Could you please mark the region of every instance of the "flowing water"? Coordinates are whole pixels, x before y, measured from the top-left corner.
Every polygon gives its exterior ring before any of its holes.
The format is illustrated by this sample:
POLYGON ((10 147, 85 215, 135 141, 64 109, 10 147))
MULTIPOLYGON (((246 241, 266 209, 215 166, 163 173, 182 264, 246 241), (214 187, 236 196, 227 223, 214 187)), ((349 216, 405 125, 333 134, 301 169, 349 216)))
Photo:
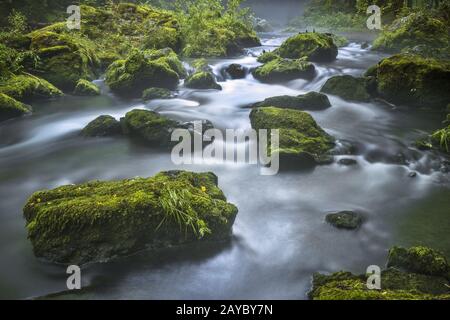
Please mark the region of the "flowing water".
MULTIPOLYGON (((183 166, 185 170, 215 172, 229 201, 237 205, 239 209, 231 242, 219 246, 205 243, 155 252, 145 252, 109 263, 86 266, 82 270, 83 285, 89 289, 71 298, 217 299, 236 298, 281 298, 306 299, 313 272, 334 272, 342 269, 363 274, 369 265, 384 265, 388 247, 394 244, 405 245, 425 244, 441 250, 450 256, 449 179, 442 165, 447 163, 439 155, 418 151, 410 146, 416 138, 441 126, 442 115, 391 107, 378 103, 351 103, 330 95, 332 108, 311 113, 318 123, 343 144, 349 142, 356 146, 357 152, 349 157, 357 160, 358 165, 349 167, 334 164, 305 171, 282 172, 275 176, 261 176, 258 166, 241 163, 183 166), (324 222, 325 213, 338 210, 357 210, 363 212, 366 221, 358 231, 339 231, 324 222), (408 175, 413 171, 418 173, 414 179, 408 175)), ((161 170, 180 169, 171 162, 170 153, 146 148, 123 138, 83 139, 78 132, 90 121, 102 114, 109 114, 118 118, 134 108, 147 108, 178 120, 209 119, 217 128, 250 129, 249 110, 245 106, 268 97, 286 94, 296 95, 319 89, 330 76, 341 74, 359 75, 384 56, 364 49, 356 42, 340 49, 337 61, 329 64, 316 64, 318 72, 314 81, 297 80, 281 85, 261 84, 250 75, 240 80, 221 79, 222 91, 203 91, 187 90, 181 86, 177 99, 147 103, 121 100, 110 93, 99 79, 103 92, 99 97, 67 97, 54 101, 34 104, 35 113, 31 116, 0 124, 0 298, 31 298, 65 290, 66 277, 65 268, 40 261, 33 256, 31 245, 27 239, 22 209, 27 199, 34 191, 97 179, 105 180, 154 175, 161 170)), ((248 55, 235 59, 209 61, 219 77, 222 67, 238 62, 249 68, 257 66, 256 57, 263 49, 271 50, 288 37, 269 33, 263 37, 264 47, 249 49, 248 55)))

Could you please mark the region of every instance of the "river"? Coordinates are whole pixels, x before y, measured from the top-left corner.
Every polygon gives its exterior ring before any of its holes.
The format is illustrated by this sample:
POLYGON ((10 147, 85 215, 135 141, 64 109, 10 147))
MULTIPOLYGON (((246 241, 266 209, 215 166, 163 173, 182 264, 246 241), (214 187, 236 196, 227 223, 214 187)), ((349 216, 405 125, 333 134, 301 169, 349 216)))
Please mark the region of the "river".
MULTIPOLYGON (((362 48, 360 43, 352 42, 340 49, 337 61, 327 64, 317 64, 317 76, 313 81, 297 80, 281 85, 262 84, 249 75, 245 79, 220 81, 223 91, 205 91, 187 90, 181 86, 177 99, 148 102, 122 100, 110 93, 101 80, 96 81, 102 88, 102 95, 97 97, 66 97, 53 101, 34 103, 34 115, 0 124, 0 298, 32 298, 66 290, 65 268, 40 261, 33 256, 31 244, 27 239, 22 209, 28 197, 37 190, 98 179, 105 180, 154 175, 160 171, 174 169, 215 172, 228 199, 239 208, 231 242, 218 247, 207 243, 155 252, 145 252, 109 263, 86 266, 82 270, 82 282, 88 289, 76 295, 64 295, 68 298, 127 299, 306 299, 313 273, 346 270, 363 274, 369 265, 384 266, 388 248, 392 245, 427 245, 441 250, 450 257, 449 175, 441 170, 443 160, 439 155, 415 150, 410 144, 420 136, 441 127, 442 115, 402 108, 393 108, 381 103, 352 103, 330 95, 332 107, 323 111, 310 112, 319 124, 342 143, 350 142, 357 146, 357 152, 349 157, 357 160, 357 166, 346 167, 336 163, 305 171, 287 171, 274 176, 261 176, 258 166, 236 163, 177 167, 171 162, 170 153, 146 148, 121 138, 84 139, 78 134, 85 125, 99 115, 109 114, 118 118, 134 108, 152 109, 177 120, 209 119, 218 129, 250 129, 249 110, 243 106, 277 95, 296 95, 319 89, 330 76, 342 74, 359 75, 385 56, 362 48), (337 230, 325 223, 324 217, 329 211, 356 210, 364 213, 365 223, 356 231, 337 230), (418 173, 415 178, 408 176, 413 171, 418 173)), ((262 35, 263 47, 249 49, 248 55, 233 59, 210 60, 216 75, 226 65, 237 62, 249 68, 259 65, 255 57, 264 49, 274 49, 288 36, 273 33, 262 35)))

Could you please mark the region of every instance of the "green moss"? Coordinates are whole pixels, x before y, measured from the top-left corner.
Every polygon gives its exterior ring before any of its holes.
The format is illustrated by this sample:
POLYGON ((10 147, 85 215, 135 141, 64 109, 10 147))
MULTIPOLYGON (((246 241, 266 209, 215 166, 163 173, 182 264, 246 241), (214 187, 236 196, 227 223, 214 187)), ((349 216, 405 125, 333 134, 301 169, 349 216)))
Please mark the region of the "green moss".
POLYGON ((450 278, 450 268, 445 257, 439 252, 430 248, 418 246, 420 247, 412 247, 408 249, 397 247, 390 248, 388 259, 388 267, 394 267, 401 268, 408 271, 423 274, 434 276, 440 276, 450 278))
POLYGON ((149 88, 143 91, 142 99, 145 101, 156 99, 169 99, 173 96, 171 91, 167 89, 161 88, 149 88))
POLYGON ((72 264, 80 264, 103 261, 119 256, 125 256, 146 248, 165 247, 201 240, 223 240, 229 238, 237 211, 235 206, 226 202, 226 198, 217 186, 217 177, 211 173, 195 173, 179 171, 161 173, 151 178, 137 178, 126 180, 105 182, 95 181, 79 185, 62 186, 53 190, 37 192, 31 196, 24 208, 24 213, 27 223, 28 236, 32 243, 35 255, 54 262, 72 264))
POLYGON ((80 79, 77 83, 74 92, 75 95, 86 96, 93 96, 100 95, 100 91, 99 87, 95 84, 89 81, 82 79, 80 79))
POLYGON ((319 127, 312 117, 306 112, 296 110, 271 107, 253 109, 250 115, 251 124, 253 129, 257 130, 262 129, 279 129, 279 149, 269 149, 269 154, 276 153, 287 159, 302 159, 318 163, 324 156, 334 145, 333 138, 326 133, 323 129, 319 127))
POLYGON ((288 81, 300 78, 307 79, 312 79, 315 75, 315 69, 314 65, 308 62, 301 59, 295 60, 287 59, 283 59, 279 58, 271 61, 255 69, 253 73, 254 77, 259 80, 263 82, 273 83, 280 82, 288 81))
POLYGON ((413 13, 405 17, 402 17, 393 22, 374 42, 373 49, 378 49, 393 52, 398 52, 402 50, 409 49, 418 46, 423 46, 430 49, 436 53, 436 49, 444 49, 448 55, 450 36, 449 38, 448 27, 444 23, 439 20, 432 17, 428 14, 424 12, 419 12, 417 13, 413 13))
POLYGON ((363 221, 361 215, 357 213, 350 211, 343 211, 341 212, 329 214, 326 217, 326 222, 327 222, 340 229, 356 229, 361 225, 363 221))
MULTIPOLYGON (((436 148, 448 154, 450 154, 450 125, 448 125, 448 126, 442 129, 435 131, 431 136, 431 144, 436 148)), ((447 118, 447 122, 449 118, 449 116, 448 115, 447 118)))
POLYGON ((120 122, 115 119, 114 117, 106 115, 102 115, 92 121, 82 130, 81 134, 86 137, 100 137, 117 135, 121 134, 121 127, 120 122))
POLYGON ((334 61, 336 59, 338 52, 337 46, 334 44, 333 39, 330 35, 318 33, 300 33, 286 40, 276 51, 277 54, 284 58, 297 59, 306 57, 309 61, 326 62, 334 61))
POLYGON ((272 51, 270 52, 265 52, 258 57, 257 60, 258 62, 263 63, 267 63, 273 60, 279 59, 280 57, 279 55, 272 51))
POLYGON ((215 76, 210 72, 201 71, 193 74, 187 78, 185 82, 185 86, 188 88, 197 89, 213 89, 220 90, 223 88, 218 84, 217 84, 215 76))
POLYGON ((126 133, 135 138, 151 146, 168 146, 171 138, 171 132, 178 126, 178 122, 169 119, 153 111, 134 109, 126 114, 124 118, 121 120, 125 128, 126 133))
POLYGON ((376 77, 378 93, 387 100, 399 104, 404 104, 415 107, 437 109, 444 109, 450 99, 450 92, 445 84, 450 83, 450 62, 446 61, 442 61, 410 54, 399 54, 382 60, 376 68, 376 77))
POLYGON ((0 93, 0 121, 8 120, 12 118, 18 117, 31 112, 30 107, 29 107, 18 101, 2 93, 0 93))
POLYGON ((20 75, 14 76, 10 78, 6 81, 0 84, 0 92, 5 94, 19 101, 26 102, 37 99, 48 99, 62 96, 63 94, 61 91, 47 81, 29 74, 24 75, 20 75))
POLYGON ((180 77, 177 71, 182 72, 177 68, 182 68, 181 63, 171 50, 169 51, 159 50, 161 51, 135 51, 128 56, 125 60, 119 60, 111 64, 106 73, 106 82, 112 90, 118 94, 125 96, 141 96, 143 91, 150 87, 158 87, 171 89, 175 88, 178 84, 180 77))
POLYGON ((321 90, 323 92, 339 96, 344 99, 349 100, 358 101, 362 101, 366 102, 370 100, 370 96, 366 88, 366 80, 363 78, 356 78, 352 76, 348 75, 343 75, 341 76, 335 76, 327 80, 321 90))
POLYGON ((268 98, 261 102, 255 104, 251 107, 271 107, 284 108, 304 110, 322 110, 331 107, 331 103, 326 95, 316 92, 310 92, 304 95, 294 96, 280 96, 272 97, 268 98))

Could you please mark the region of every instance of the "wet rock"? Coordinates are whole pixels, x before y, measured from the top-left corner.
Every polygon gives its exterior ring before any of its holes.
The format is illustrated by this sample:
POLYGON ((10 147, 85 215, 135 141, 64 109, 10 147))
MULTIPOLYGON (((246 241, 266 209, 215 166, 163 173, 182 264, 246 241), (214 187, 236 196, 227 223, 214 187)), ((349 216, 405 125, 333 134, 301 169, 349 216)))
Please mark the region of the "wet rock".
POLYGON ((0 93, 4 93, 4 94, 21 102, 29 102, 37 100, 57 98, 64 94, 57 88, 45 80, 35 76, 31 75, 17 75, 10 78, 6 81, 0 84, 0 93))
POLYGON ((195 89, 207 89, 222 90, 222 88, 216 81, 215 75, 210 72, 201 71, 195 73, 187 78, 185 82, 185 86, 188 88, 195 89))
POLYGON ((319 62, 330 62, 336 59, 338 53, 338 49, 334 42, 332 37, 326 34, 316 33, 300 33, 286 40, 276 51, 277 54, 284 58, 294 59, 305 58, 310 61, 319 62))
POLYGON ((344 75, 340 76, 335 76, 327 80, 320 92, 336 95, 346 100, 366 102, 370 100, 370 96, 366 88, 366 80, 363 78, 356 78, 352 76, 348 75, 344 75))
POLYGON ((357 165, 357 161, 353 159, 345 158, 343 159, 341 159, 337 162, 341 165, 346 166, 352 166, 357 165))
POLYGON ((246 77, 247 72, 246 68, 241 65, 237 64, 230 64, 225 70, 226 73, 233 79, 241 79, 246 77))
POLYGON ((24 104, 2 93, 0 93, 0 121, 3 121, 22 116, 31 112, 31 107, 24 104))
POLYGON ((413 178, 417 177, 417 172, 411 172, 407 175, 411 178, 413 178))
POLYGON ((337 228, 342 229, 346 229, 353 230, 359 228, 363 221, 362 216, 358 213, 351 211, 343 211, 341 212, 334 213, 326 215, 326 221, 337 228))
POLYGON ((369 48, 370 44, 367 42, 363 42, 361 45, 361 49, 365 49, 369 48))
POLYGON ((23 209, 29 238, 36 256, 56 263, 81 265, 87 263, 104 262, 117 257, 124 257, 145 249, 161 248, 201 241, 221 241, 229 239, 234 221, 238 211, 234 205, 227 202, 226 197, 216 184, 217 178, 213 173, 196 173, 180 171, 168 173, 162 172, 151 178, 136 178, 118 181, 94 181, 78 185, 63 186, 52 190, 35 192, 30 198, 23 209))
POLYGON ((257 59, 258 62, 263 63, 267 63, 273 60, 279 59, 282 57, 278 56, 275 52, 268 52, 264 51, 257 59))
POLYGON ((83 79, 80 79, 77 83, 75 88, 74 91, 74 95, 85 96, 93 96, 100 95, 100 90, 98 86, 91 82, 83 79))
POLYGON ((315 92, 310 92, 304 95, 294 96, 280 96, 272 97, 268 98, 261 102, 257 103, 252 106, 253 108, 260 107, 273 107, 294 109, 303 110, 323 110, 332 106, 327 96, 323 94, 315 92))
POLYGON ((142 98, 145 102, 146 101, 157 99, 169 99, 173 97, 172 92, 168 89, 162 88, 158 88, 152 87, 154 88, 149 88, 143 91, 142 98))
POLYGON ((284 59, 278 58, 271 61, 257 68, 253 72, 253 76, 258 80, 269 83, 273 83, 289 81, 301 78, 302 79, 313 79, 316 73, 314 65, 304 60, 300 59, 295 60, 289 59, 284 59))
POLYGON ((450 267, 445 256, 439 251, 426 247, 421 246, 408 248, 409 249, 394 246, 389 251, 387 266, 390 267, 394 267, 411 272, 433 276, 441 276, 450 279, 450 267))
POLYGON ((113 117, 108 115, 102 115, 97 118, 91 122, 83 129, 81 134, 86 137, 101 137, 119 135, 122 133, 120 122, 113 117))

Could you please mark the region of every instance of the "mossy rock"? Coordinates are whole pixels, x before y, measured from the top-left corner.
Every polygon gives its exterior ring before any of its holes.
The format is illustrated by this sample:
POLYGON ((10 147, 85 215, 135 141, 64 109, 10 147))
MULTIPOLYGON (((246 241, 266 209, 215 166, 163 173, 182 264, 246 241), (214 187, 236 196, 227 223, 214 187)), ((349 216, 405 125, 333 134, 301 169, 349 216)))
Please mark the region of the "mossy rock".
POLYGON ((346 229, 353 230, 359 228, 363 221, 362 216, 358 213, 351 211, 343 211, 341 212, 333 213, 326 215, 325 221, 329 223, 335 227, 339 229, 346 229))
POLYGON ((301 33, 287 39, 276 51, 276 54, 284 58, 297 59, 306 57, 309 61, 322 62, 331 62, 335 60, 338 54, 338 47, 334 44, 333 39, 330 35, 318 33, 301 33))
POLYGON ((328 157, 327 153, 334 147, 334 139, 323 130, 308 113, 302 111, 289 109, 284 109, 272 107, 254 108, 250 114, 252 128, 256 130, 265 129, 279 129, 279 148, 273 149, 268 145, 268 154, 272 155, 277 152, 280 157, 281 166, 290 167, 292 162, 294 167, 299 166, 320 164, 328 157))
POLYGON ((119 135, 122 133, 121 123, 113 117, 108 115, 101 115, 92 121, 82 130, 81 134, 86 137, 101 137, 119 135))
POLYGON ((411 49, 417 46, 423 46, 435 52, 438 49, 442 49, 446 50, 448 55, 450 37, 448 29, 445 23, 437 19, 422 11, 422 12, 413 13, 405 17, 398 18, 387 28, 380 35, 374 42, 373 49, 382 50, 390 52, 398 52, 407 49, 411 49))
POLYGON ((288 96, 288 95, 272 97, 268 98, 261 102, 256 103, 252 106, 253 108, 264 107, 272 107, 293 109, 304 110, 309 110, 314 111, 327 109, 332 106, 327 96, 321 93, 315 92, 309 92, 309 93, 297 96, 288 96))
POLYGON ((127 256, 144 249, 161 248, 191 243, 197 241, 221 241, 229 239, 234 221, 238 210, 235 206, 227 202, 223 192, 217 187, 217 177, 212 173, 194 173, 181 171, 161 172, 153 177, 104 182, 94 181, 78 185, 63 186, 52 190, 35 192, 30 198, 24 208, 28 236, 33 246, 34 255, 52 262, 81 265, 87 263, 108 261, 113 258, 127 256))
POLYGON ((294 60, 288 59, 283 59, 279 58, 271 61, 257 68, 253 72, 253 76, 258 80, 269 83, 273 83, 289 81, 301 78, 304 79, 313 79, 316 73, 314 65, 309 62, 305 61, 301 59, 294 60))
POLYGON ((225 68, 225 72, 233 79, 242 79, 246 77, 247 73, 247 71, 245 67, 239 64, 236 64, 234 63, 225 68))
POLYGON ((95 84, 89 81, 82 79, 80 79, 77 83, 75 88, 74 91, 74 95, 85 96, 93 96, 100 95, 100 88, 95 84))
POLYGON ((412 247, 408 249, 400 247, 394 247, 390 249, 387 263, 388 267, 394 267, 403 269, 407 271, 412 272, 434 276, 441 276, 450 279, 450 267, 445 256, 441 253, 428 247, 419 246, 417 247, 412 247))
POLYGON ((161 88, 149 88, 145 90, 144 89, 142 96, 142 100, 147 101, 157 99, 169 99, 173 97, 172 93, 169 89, 161 88))
POLYGON ((368 102, 371 98, 366 88, 366 78, 356 78, 352 76, 348 75, 342 75, 340 76, 335 76, 327 80, 327 81, 322 88, 321 91, 322 92, 338 96, 346 100, 355 101, 368 102))
POLYGON ((273 60, 279 59, 280 57, 279 55, 272 51, 268 52, 263 52, 257 59, 258 62, 263 63, 267 63, 273 60))
POLYGON ((450 289, 446 287, 447 283, 446 279, 441 277, 435 277, 419 274, 402 272, 393 268, 382 271, 381 276, 381 290, 369 290, 367 287, 367 275, 354 275, 349 272, 339 272, 329 275, 325 275, 317 273, 313 275, 313 285, 308 297, 314 300, 446 300, 450 299, 450 289))
POLYGON ((195 89, 209 89, 222 90, 222 88, 216 81, 215 75, 210 72, 202 71, 193 74, 187 78, 185 82, 185 86, 188 88, 195 89))
POLYGON ((124 60, 119 60, 110 65, 106 74, 106 82, 113 92, 123 96, 138 97, 142 96, 142 92, 149 87, 158 87, 170 89, 174 89, 178 85, 180 77, 179 73, 175 70, 181 62, 172 56, 173 50, 168 53, 160 51, 134 51, 124 60))
POLYGON ((17 75, 10 78, 5 82, 0 84, 0 92, 5 94, 19 101, 24 102, 29 102, 34 100, 43 99, 49 99, 59 97, 63 95, 61 91, 51 84, 45 80, 31 75, 17 75))
POLYGON ((383 98, 395 104, 406 105, 413 107, 433 109, 444 109, 450 100, 450 91, 447 89, 450 84, 450 62, 448 61, 425 58, 417 55, 405 54, 398 54, 380 61, 377 66, 371 68, 371 73, 375 75, 378 94, 383 98))
POLYGON ((0 121, 3 121, 22 116, 31 112, 31 107, 28 106, 2 93, 0 93, 0 121))
POLYGON ((79 79, 92 79, 96 77, 96 71, 100 66, 100 62, 96 53, 96 46, 92 41, 75 33, 58 33, 44 29, 35 30, 27 36, 31 38, 31 44, 30 49, 34 50, 40 58, 37 68, 32 71, 59 88, 64 90, 73 91, 79 79))
POLYGON ((170 145, 172 131, 178 126, 178 122, 169 119, 155 112, 147 110, 134 109, 126 114, 124 118, 121 119, 125 132, 132 137, 152 147, 165 147, 170 145))

